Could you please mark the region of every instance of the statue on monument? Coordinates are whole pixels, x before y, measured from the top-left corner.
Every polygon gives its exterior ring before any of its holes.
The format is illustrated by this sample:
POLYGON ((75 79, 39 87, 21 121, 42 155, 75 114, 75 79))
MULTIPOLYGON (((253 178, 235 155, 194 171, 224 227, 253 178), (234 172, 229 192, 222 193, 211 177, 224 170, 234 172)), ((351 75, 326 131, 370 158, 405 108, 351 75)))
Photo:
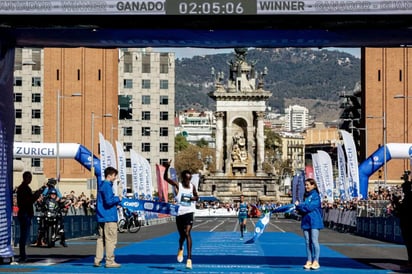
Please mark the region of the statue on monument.
POLYGON ((233 143, 231 155, 232 157, 232 161, 235 163, 246 163, 248 157, 246 147, 246 140, 244 136, 238 132, 233 136, 233 143))

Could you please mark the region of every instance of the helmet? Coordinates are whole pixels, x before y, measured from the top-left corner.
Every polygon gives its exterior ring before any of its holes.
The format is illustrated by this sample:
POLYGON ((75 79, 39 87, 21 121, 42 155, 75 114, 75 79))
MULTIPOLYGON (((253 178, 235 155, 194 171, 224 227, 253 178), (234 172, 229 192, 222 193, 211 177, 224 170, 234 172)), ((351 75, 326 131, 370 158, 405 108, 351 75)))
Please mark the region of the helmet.
POLYGON ((49 180, 48 178, 47 185, 50 185, 55 186, 57 184, 57 180, 54 178, 50 178, 49 180))
POLYGON ((54 194, 58 195, 57 194, 57 190, 54 188, 53 188, 49 191, 49 195, 54 194))

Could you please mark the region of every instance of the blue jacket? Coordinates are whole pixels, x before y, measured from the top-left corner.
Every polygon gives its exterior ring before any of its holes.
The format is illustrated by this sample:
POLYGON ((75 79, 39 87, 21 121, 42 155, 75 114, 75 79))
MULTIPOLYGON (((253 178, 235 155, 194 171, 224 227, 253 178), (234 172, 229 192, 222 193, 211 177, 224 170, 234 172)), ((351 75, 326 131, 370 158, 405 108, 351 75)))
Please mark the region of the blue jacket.
POLYGON ((107 180, 104 180, 98 189, 97 197, 97 201, 96 212, 97 222, 101 223, 104 222, 118 222, 117 207, 120 203, 120 198, 114 195, 112 187, 113 183, 107 180))
POLYGON ((307 193, 306 192, 306 196, 303 202, 297 205, 296 210, 302 215, 301 228, 304 229, 320 229, 324 228, 322 216, 322 212, 320 196, 316 189, 314 189, 307 193))

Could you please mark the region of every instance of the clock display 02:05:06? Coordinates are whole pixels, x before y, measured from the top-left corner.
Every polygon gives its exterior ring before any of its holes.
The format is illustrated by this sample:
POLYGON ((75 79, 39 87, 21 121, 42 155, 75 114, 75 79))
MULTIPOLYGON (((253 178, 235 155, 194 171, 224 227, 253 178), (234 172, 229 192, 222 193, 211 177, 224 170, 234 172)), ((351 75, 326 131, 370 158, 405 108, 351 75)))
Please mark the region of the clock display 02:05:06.
POLYGON ((178 10, 179 14, 194 15, 239 15, 244 14, 245 10, 242 2, 200 2, 182 2, 184 1, 178 3, 178 10))

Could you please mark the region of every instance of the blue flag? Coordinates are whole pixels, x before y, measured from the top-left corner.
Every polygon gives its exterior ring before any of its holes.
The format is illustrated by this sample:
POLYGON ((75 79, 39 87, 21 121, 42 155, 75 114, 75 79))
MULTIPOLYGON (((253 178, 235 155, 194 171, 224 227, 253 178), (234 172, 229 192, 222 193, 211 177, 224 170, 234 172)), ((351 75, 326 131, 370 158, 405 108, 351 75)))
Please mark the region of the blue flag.
POLYGON ((250 244, 255 242, 263 233, 265 228, 269 222, 270 221, 271 213, 269 212, 267 213, 265 213, 258 221, 255 226, 254 234, 252 238, 245 242, 245 244, 250 244))

